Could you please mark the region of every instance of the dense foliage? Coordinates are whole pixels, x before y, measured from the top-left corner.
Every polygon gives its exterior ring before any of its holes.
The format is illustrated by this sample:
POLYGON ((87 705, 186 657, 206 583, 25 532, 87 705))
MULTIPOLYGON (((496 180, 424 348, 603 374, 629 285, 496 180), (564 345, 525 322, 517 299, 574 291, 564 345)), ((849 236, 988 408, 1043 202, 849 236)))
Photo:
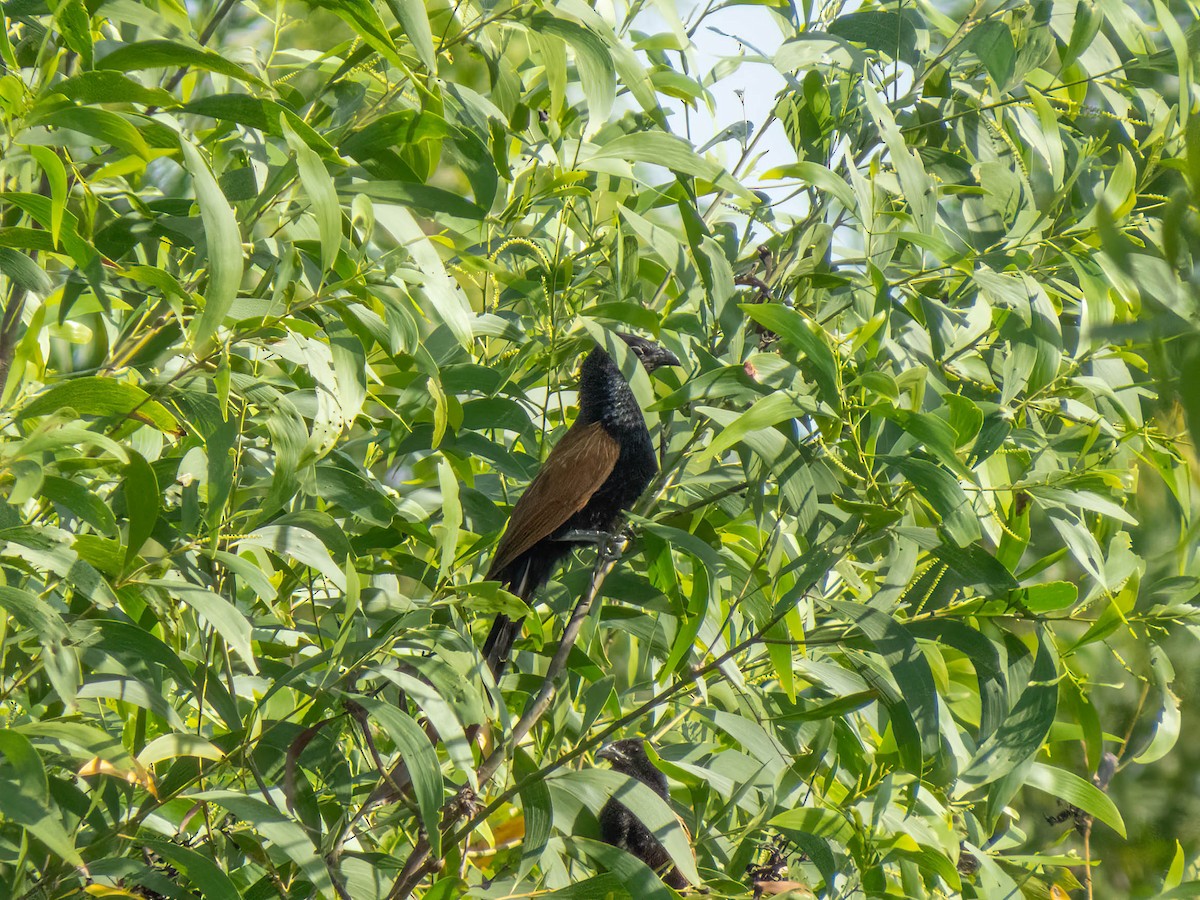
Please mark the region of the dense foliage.
POLYGON ((721 896, 748 893, 748 868, 822 897, 1186 896, 1200 836, 1186 801, 1146 809, 1142 796, 1167 796, 1182 713, 1173 663, 1196 651, 1195 463, 1184 415, 1200 430, 1199 187, 1195 6, 1183 3, 715 2, 677 10, 670 2, 323 0, 314 4, 105 0, 6 0, 0 37, 0 608, 0 883, 5 896, 267 897, 542 896, 672 896, 644 864, 598 841, 596 813, 614 789, 625 790, 689 877, 721 896), (578 552, 530 613, 509 674, 493 685, 477 650, 495 612, 528 612, 483 575, 512 503, 572 418, 576 362, 597 340, 612 348, 645 408, 663 468, 610 555, 578 552), (591 759, 604 740, 645 734, 674 787, 671 807, 591 759), (726 81, 753 67, 783 84, 768 121, 739 121, 715 99, 726 81), (612 332, 653 334, 687 362, 648 378, 612 332), (706 65, 698 43, 726 31, 745 40, 734 55, 706 65), (763 135, 786 137, 795 161, 765 172, 763 135), (751 11, 778 30, 778 52, 738 26, 751 11))

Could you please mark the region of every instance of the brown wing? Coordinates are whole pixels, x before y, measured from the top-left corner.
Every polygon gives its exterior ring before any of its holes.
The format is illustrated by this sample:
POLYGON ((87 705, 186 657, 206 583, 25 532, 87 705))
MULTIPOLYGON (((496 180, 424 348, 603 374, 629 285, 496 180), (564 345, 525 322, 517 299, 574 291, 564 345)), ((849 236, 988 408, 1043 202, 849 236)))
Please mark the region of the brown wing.
POLYGON ((553 449, 532 482, 516 504, 489 570, 489 580, 541 540, 550 535, 583 508, 611 473, 619 455, 619 446, 599 422, 587 425, 573 425, 553 449))

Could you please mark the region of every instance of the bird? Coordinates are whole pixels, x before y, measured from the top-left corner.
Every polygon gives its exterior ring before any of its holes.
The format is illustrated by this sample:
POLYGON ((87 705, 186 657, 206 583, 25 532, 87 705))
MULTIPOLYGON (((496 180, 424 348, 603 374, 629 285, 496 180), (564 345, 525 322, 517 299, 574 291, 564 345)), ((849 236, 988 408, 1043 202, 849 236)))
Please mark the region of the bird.
MULTIPOLYGON (((680 890, 689 887, 690 883, 673 863, 669 853, 632 811, 614 798, 610 798, 601 809, 599 820, 602 840, 637 857, 658 874, 667 886, 680 890)), ((649 787, 665 801, 670 799, 666 775, 649 760, 642 738, 627 738, 607 744, 596 753, 597 758, 607 760, 615 771, 637 779, 649 787)), ((688 829, 680 822, 686 834, 688 829)))
MULTIPOLYGON (((485 579, 497 580, 526 602, 545 584, 557 563, 576 546, 595 541, 613 528, 622 513, 638 499, 659 469, 643 413, 628 383, 609 354, 599 345, 588 354, 581 366, 578 418, 554 447, 514 507, 485 579)), ((498 614, 483 646, 483 654, 495 679, 501 676, 523 622, 498 614)), ((664 366, 681 366, 679 359, 666 347, 636 335, 618 333, 648 373, 664 366)))

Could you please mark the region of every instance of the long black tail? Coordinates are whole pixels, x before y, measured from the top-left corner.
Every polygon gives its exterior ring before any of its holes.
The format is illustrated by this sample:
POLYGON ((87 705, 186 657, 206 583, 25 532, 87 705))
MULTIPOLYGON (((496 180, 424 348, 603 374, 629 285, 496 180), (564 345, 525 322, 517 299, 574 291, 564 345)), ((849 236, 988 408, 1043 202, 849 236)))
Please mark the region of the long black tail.
MULTIPOLYGON (((489 577, 494 577, 503 582, 509 590, 527 603, 547 581, 552 569, 571 550, 572 542, 544 540, 498 573, 489 573, 489 577)), ((515 621, 502 614, 497 614, 483 648, 483 653, 494 677, 498 679, 506 669, 512 648, 521 631, 524 618, 515 621)))
POLYGON ((515 621, 502 614, 498 614, 494 621, 483 648, 483 654, 494 678, 498 679, 507 666, 512 648, 522 628, 523 618, 515 621))

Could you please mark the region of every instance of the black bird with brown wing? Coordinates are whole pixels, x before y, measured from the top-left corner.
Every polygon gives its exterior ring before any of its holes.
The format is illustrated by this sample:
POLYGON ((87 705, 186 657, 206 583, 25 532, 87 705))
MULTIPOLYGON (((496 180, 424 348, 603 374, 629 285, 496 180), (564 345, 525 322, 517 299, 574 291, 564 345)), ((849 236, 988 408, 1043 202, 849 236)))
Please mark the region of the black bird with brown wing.
MULTIPOLYGON (((500 581, 526 602, 548 579, 555 565, 574 547, 585 542, 572 534, 609 532, 650 483, 658 468, 653 446, 640 406, 614 360, 599 346, 587 355, 581 369, 578 418, 554 448, 515 506, 486 578, 500 581)), ((498 615, 485 642, 483 653, 494 676, 500 677, 523 622, 498 615)), ((619 334, 649 373, 662 366, 680 366, 679 359, 662 345, 631 334, 619 334)))
MULTIPOLYGON (((636 815, 620 801, 610 798, 601 809, 599 820, 602 840, 637 857, 658 874, 667 886, 677 889, 689 888, 689 882, 674 864, 668 852, 636 815)), ((639 780, 668 802, 670 798, 666 776, 649 759, 642 738, 629 738, 607 744, 596 753, 597 758, 608 760, 614 770, 639 780)))

